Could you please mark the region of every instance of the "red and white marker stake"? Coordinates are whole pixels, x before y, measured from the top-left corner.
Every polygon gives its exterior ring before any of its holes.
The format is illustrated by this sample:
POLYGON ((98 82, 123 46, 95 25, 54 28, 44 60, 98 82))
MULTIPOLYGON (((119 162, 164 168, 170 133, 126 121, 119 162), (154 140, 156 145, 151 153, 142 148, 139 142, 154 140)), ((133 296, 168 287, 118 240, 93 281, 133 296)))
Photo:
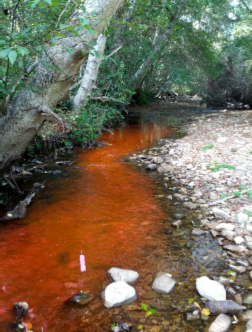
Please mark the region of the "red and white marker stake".
POLYGON ((81 250, 80 261, 80 268, 81 272, 85 272, 86 270, 85 257, 82 253, 82 252, 81 250))

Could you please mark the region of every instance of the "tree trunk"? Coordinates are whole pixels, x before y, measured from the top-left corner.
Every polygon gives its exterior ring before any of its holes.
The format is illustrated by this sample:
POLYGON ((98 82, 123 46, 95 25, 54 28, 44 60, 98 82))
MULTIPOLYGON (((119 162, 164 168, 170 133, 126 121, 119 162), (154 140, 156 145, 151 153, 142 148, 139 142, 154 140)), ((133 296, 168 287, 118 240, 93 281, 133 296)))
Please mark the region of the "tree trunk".
POLYGON ((166 82, 165 80, 164 84, 161 85, 158 91, 155 96, 157 98, 161 95, 168 85, 169 84, 170 74, 167 76, 166 82))
POLYGON ((145 76, 146 71, 153 60, 155 55, 159 52, 163 44, 167 38, 172 32, 175 25, 181 13, 183 6, 187 0, 180 0, 180 1, 175 12, 170 21, 167 27, 159 38, 154 38, 155 41, 153 45, 153 49, 151 55, 143 61, 140 67, 133 77, 132 86, 131 90, 132 89, 136 90, 136 89, 142 81, 144 76, 145 76))
POLYGON ((87 53, 91 50, 86 46, 89 41, 94 41, 100 35, 107 24, 107 19, 113 15, 123 2, 123 0, 85 0, 86 13, 84 15, 82 10, 77 10, 72 17, 72 22, 79 21, 80 17, 88 16, 92 11, 97 13, 97 18, 89 19, 89 25, 95 30, 92 36, 86 29, 77 31, 81 37, 72 37, 67 30, 65 33, 68 37, 59 39, 56 45, 48 48, 46 53, 42 59, 44 62, 59 69, 53 70, 44 65, 40 62, 35 76, 28 86, 33 90, 21 89, 18 95, 8 109, 7 115, 0 119, 0 170, 2 170, 13 161, 21 156, 30 142, 41 128, 47 117, 52 116, 60 120, 52 111, 58 103, 64 100, 69 91, 70 83, 74 82, 80 68, 86 57, 83 52, 87 53), (73 55, 66 51, 66 47, 73 49, 73 55))
POLYGON ((75 97, 73 102, 74 104, 74 109, 80 109, 86 106, 89 97, 90 97, 98 75, 99 68, 103 60, 103 55, 106 43, 107 38, 105 35, 101 34, 97 40, 97 44, 92 52, 94 54, 89 54, 87 65, 84 74, 81 84, 75 97), (99 52, 99 56, 95 53, 95 52, 99 52))

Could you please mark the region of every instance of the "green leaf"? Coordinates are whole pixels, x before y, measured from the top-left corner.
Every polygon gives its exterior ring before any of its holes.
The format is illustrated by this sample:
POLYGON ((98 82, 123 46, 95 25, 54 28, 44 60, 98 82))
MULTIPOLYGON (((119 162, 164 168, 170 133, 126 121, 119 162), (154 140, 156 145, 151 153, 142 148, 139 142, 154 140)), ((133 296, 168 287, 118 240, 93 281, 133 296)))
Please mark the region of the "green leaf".
POLYGON ((0 58, 4 58, 8 56, 12 49, 10 48, 6 48, 8 49, 1 49, 0 52, 0 58))
POLYGON ((86 11, 86 9, 84 5, 82 5, 81 8, 83 11, 84 14, 86 11))
POLYGON ((66 51, 71 55, 73 55, 73 51, 72 48, 66 48, 66 51))
POLYGON ((156 314, 156 310, 155 309, 151 309, 149 310, 152 314, 156 314))
POLYGON ((3 45, 7 42, 5 40, 0 40, 0 45, 3 45))
POLYGON ((111 331, 116 325, 114 322, 111 326, 111 331))
POLYGON ((62 33, 56 33, 58 32, 54 33, 55 36, 62 37, 66 37, 66 35, 62 33))
POLYGON ((60 26, 61 29, 65 29, 69 27, 69 26, 61 23, 60 26))
POLYGON ((17 56, 17 52, 13 50, 9 53, 8 57, 12 65, 13 65, 16 60, 17 56))
POLYGON ((53 71, 59 70, 61 69, 55 66, 50 65, 44 61, 42 60, 39 62, 46 67, 52 70, 53 71))
POLYGON ((17 46, 18 51, 21 56, 25 56, 25 55, 29 54, 29 50, 25 47, 19 46, 17 46))
POLYGON ((137 328, 139 330, 141 330, 143 327, 143 325, 139 325, 137 328))
POLYGON ((145 317, 147 317, 151 315, 152 315, 152 313, 150 309, 149 312, 148 310, 145 317))
POLYGON ((146 304, 142 303, 141 306, 142 310, 147 311, 149 310, 149 306, 146 304))
POLYGON ((93 46, 97 45, 97 43, 93 41, 89 41, 91 42, 88 42, 88 44, 93 46))
POLYGON ((98 53, 100 52, 94 51, 95 56, 98 58, 99 58, 100 54, 98 53))
POLYGON ((51 6, 52 3, 51 0, 43 0, 51 6))
POLYGON ((92 35, 94 34, 94 30, 91 28, 86 27, 86 28, 91 36, 92 35))
POLYGON ((84 18, 79 18, 80 20, 81 25, 83 26, 88 24, 88 19, 84 18))

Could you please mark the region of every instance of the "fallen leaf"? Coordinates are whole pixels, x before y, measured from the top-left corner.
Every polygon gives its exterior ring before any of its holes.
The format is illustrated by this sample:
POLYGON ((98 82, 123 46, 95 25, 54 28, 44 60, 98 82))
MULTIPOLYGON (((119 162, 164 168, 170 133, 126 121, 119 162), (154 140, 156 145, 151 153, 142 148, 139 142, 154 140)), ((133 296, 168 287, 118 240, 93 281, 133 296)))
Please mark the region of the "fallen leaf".
POLYGON ((210 313, 209 309, 205 308, 204 307, 201 311, 201 314, 204 315, 209 316, 210 314, 210 313))
POLYGON ((201 309, 199 304, 196 302, 194 302, 193 305, 194 305, 200 309, 201 309))

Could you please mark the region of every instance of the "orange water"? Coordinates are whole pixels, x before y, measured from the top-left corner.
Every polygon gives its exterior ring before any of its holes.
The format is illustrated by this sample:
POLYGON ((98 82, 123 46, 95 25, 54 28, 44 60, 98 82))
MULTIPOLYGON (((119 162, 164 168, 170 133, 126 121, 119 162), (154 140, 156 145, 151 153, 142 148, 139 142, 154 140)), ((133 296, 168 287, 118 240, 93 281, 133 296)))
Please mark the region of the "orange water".
POLYGON ((154 197, 155 183, 147 176, 119 158, 148 147, 158 139, 171 134, 170 129, 163 125, 144 122, 115 130, 113 134, 106 132, 101 139, 112 144, 100 149, 77 150, 75 154, 74 165, 81 168, 66 167, 61 169, 70 173, 68 178, 47 176, 45 194, 53 194, 51 199, 37 199, 30 208, 28 216, 25 220, 13 222, 0 227, 0 331, 10 331, 10 323, 16 320, 11 308, 16 301, 27 301, 33 314, 25 320, 33 324, 32 331, 51 331, 58 332, 73 331, 79 323, 70 317, 64 305, 64 301, 80 290, 87 291, 99 297, 102 281, 106 276, 108 269, 113 266, 137 269, 141 252, 155 240, 149 236, 158 233, 164 219, 164 214, 154 197), (80 273, 79 258, 81 249, 86 257, 87 271, 80 273))

